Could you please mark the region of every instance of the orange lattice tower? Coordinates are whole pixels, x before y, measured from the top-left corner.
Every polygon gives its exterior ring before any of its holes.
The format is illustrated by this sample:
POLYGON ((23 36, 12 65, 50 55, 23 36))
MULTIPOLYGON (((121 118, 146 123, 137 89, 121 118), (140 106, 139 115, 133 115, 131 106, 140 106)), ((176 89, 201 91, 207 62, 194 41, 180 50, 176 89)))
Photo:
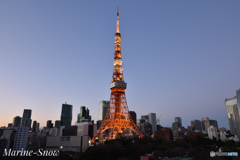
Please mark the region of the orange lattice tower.
POLYGON ((128 108, 125 94, 125 90, 127 85, 124 81, 123 76, 123 66, 121 56, 122 58, 121 51, 121 35, 119 32, 119 12, 117 12, 117 30, 115 36, 115 49, 113 67, 114 67, 113 71, 112 82, 110 85, 111 93, 109 106, 106 115, 102 124, 91 141, 91 143, 94 143, 97 137, 101 136, 106 130, 106 134, 107 133, 105 137, 109 140, 118 138, 119 134, 120 135, 124 136, 128 134, 126 132, 129 127, 131 134, 131 130, 133 131, 141 137, 142 137, 142 134, 137 127, 131 117, 128 108))

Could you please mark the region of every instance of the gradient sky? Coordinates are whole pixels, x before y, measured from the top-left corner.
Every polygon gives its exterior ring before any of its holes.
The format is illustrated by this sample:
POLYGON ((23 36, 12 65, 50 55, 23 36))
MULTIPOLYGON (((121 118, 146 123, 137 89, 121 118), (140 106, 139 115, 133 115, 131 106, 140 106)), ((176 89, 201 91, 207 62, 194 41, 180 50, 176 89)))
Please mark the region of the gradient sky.
POLYGON ((124 69, 124 78, 127 85, 126 94, 129 110, 135 111, 138 117, 151 112, 161 116, 160 123, 164 126, 171 126, 176 116, 181 117, 184 127, 189 126, 191 120, 206 117, 217 120, 219 127, 229 128, 225 105, 225 98, 233 98, 236 94, 236 90, 240 88, 240 1, 213 0, 191 1, 193 0, 177 1, 160 0, 148 2, 144 1, 99 1, 71 1, 59 0, 23 1, 14 0, 0 2, 0 126, 6 126, 16 116, 22 116, 24 109, 32 109, 32 120, 39 121, 41 127, 45 126, 48 119, 54 121, 60 119, 62 103, 73 104, 73 125, 77 119, 77 115, 80 111, 80 106, 85 106, 90 109, 90 113, 96 122, 98 118, 99 101, 110 99, 110 85, 112 76, 114 47, 114 37, 116 30, 116 18, 117 6, 119 6, 120 16, 120 32, 122 36, 122 53, 124 69))

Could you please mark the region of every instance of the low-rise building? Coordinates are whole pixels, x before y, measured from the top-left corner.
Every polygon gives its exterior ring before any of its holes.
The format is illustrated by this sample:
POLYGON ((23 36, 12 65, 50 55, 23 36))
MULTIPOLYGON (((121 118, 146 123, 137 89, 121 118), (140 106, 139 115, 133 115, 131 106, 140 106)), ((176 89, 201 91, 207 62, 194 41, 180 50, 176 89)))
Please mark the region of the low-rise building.
POLYGON ((36 132, 29 132, 28 136, 27 149, 28 150, 38 151, 40 149, 41 141, 40 136, 38 136, 36 132))
POLYGON ((59 151, 63 151, 63 152, 67 151, 76 152, 83 152, 89 147, 91 140, 96 132, 97 130, 97 125, 93 124, 93 121, 89 122, 76 123, 74 126, 61 126, 60 128, 59 135, 57 136, 47 136, 46 145, 46 149, 49 150, 54 150, 58 149, 59 151))
POLYGON ((89 147, 91 139, 89 136, 49 136, 47 137, 46 150, 58 150, 64 152, 64 151, 81 152, 85 152, 85 150, 89 147))
POLYGON ((141 125, 140 131, 144 134, 147 135, 152 135, 152 125, 150 123, 146 122, 145 122, 142 124, 141 125))
POLYGON ((173 133, 171 129, 167 128, 162 128, 159 130, 154 132, 154 140, 164 139, 165 140, 169 140, 173 141, 173 133))
POLYGON ((6 149, 8 144, 8 140, 4 138, 2 139, 0 139, 0 155, 1 157, 4 153, 5 148, 6 149))

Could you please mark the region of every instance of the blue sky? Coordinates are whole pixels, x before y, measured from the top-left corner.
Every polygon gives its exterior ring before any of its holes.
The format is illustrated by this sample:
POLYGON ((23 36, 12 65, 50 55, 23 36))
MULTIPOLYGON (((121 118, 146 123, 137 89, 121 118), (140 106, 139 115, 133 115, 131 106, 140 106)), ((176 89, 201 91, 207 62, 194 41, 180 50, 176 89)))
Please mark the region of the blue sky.
POLYGON ((225 98, 233 98, 236 94, 236 90, 240 88, 240 51, 240 1, 205 0, 201 1, 170 1, 162 0, 149 2, 145 1, 101 1, 65 1, 57 0, 49 1, 45 0, 39 1, 0 1, 0 98, 0 126, 6 126, 16 116, 22 116, 23 109, 32 109, 32 120, 39 121, 41 127, 45 126, 47 120, 60 120, 61 105, 66 102, 73 105, 73 125, 77 119, 77 115, 80 111, 80 106, 88 107, 93 118, 96 122, 98 115, 99 101, 111 99, 109 86, 111 82, 114 47, 114 35, 116 31, 116 16, 117 6, 119 6, 120 16, 120 32, 122 36, 122 53, 124 69, 123 73, 125 81, 128 85, 126 94, 129 110, 135 111, 138 117, 151 112, 161 116, 160 123, 164 126, 171 126, 176 116, 182 117, 183 126, 189 126, 191 120, 206 117, 217 120, 219 127, 229 128, 225 106, 225 98))

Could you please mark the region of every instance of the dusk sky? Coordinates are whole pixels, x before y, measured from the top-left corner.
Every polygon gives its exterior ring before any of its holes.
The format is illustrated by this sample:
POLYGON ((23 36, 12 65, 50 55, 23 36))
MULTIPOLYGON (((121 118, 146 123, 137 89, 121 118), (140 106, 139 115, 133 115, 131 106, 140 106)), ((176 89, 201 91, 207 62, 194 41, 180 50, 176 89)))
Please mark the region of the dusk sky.
POLYGON ((73 104, 72 122, 74 126, 81 106, 88 107, 95 123, 98 119, 99 101, 104 100, 110 100, 110 90, 109 86, 111 82, 114 56, 114 38, 116 30, 117 6, 119 6, 120 32, 122 36, 122 58, 124 67, 123 74, 128 87, 125 91, 129 110, 137 112, 137 118, 150 113, 156 113, 157 119, 161 114, 160 125, 171 127, 175 117, 181 117, 184 127, 190 126, 190 121, 204 117, 217 120, 219 127, 229 128, 224 99, 236 97, 236 90, 240 88, 240 1, 210 0, 194 1, 190 0, 178 1, 159 0, 155 1, 83 1, 49 0, 34 1, 28 0, 22 1, 12 0, 0 2, 0 127, 12 122, 14 116, 22 116, 24 109, 32 109, 32 121, 40 121, 40 127, 46 126, 47 119, 54 121, 60 119, 62 103, 73 104))

